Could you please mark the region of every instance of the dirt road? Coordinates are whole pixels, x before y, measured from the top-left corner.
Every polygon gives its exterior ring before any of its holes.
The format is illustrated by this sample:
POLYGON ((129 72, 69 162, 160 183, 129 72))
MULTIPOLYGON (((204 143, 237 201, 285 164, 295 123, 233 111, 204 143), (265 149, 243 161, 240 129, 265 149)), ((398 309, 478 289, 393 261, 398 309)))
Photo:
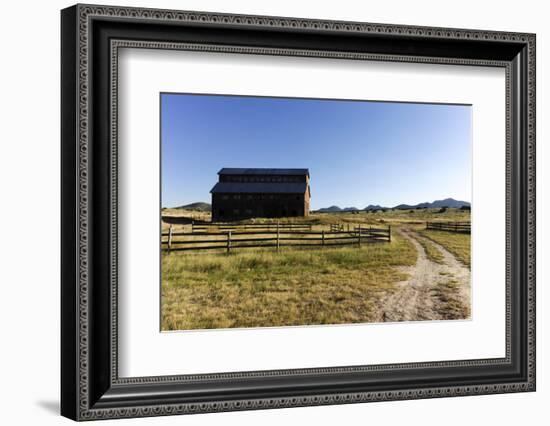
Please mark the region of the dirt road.
POLYGON ((379 321, 385 322, 433 320, 468 319, 471 314, 471 303, 470 270, 441 245, 426 239, 413 230, 409 229, 403 229, 399 232, 414 245, 418 253, 418 258, 415 266, 403 267, 402 271, 410 276, 407 280, 397 284, 398 289, 383 300, 380 306, 380 316, 379 321), (439 264, 431 260, 427 255, 425 250, 420 241, 433 245, 443 255, 439 264))

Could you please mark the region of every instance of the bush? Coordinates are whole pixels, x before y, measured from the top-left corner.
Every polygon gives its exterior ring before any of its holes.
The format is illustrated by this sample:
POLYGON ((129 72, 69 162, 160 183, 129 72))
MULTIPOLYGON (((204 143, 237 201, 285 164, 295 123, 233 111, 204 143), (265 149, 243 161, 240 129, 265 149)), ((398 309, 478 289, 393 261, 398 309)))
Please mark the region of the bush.
POLYGON ((438 212, 439 213, 443 213, 447 211, 448 207, 444 206, 443 208, 442 206, 438 212))

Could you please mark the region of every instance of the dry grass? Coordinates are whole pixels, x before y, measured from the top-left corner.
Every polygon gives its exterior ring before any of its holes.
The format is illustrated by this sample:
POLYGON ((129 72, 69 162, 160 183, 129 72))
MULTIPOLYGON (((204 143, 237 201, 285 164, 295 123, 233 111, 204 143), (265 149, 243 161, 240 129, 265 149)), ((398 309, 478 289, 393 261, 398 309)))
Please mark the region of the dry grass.
MULTIPOLYGON (((162 253, 162 330, 172 330, 354 323, 374 321, 381 300, 396 290, 395 283, 406 279, 399 266, 413 265, 418 255, 411 243, 392 231, 392 242, 332 248, 284 248, 278 253, 273 249, 239 249, 229 254, 202 251, 162 253)), ((330 224, 344 224, 345 229, 360 225, 380 227, 405 225, 417 229, 421 234, 444 246, 468 266, 470 262, 470 235, 421 230, 427 221, 441 220, 454 221, 465 221, 470 219, 470 212, 450 208, 444 213, 438 213, 440 209, 410 210, 405 210, 355 214, 351 213, 313 214, 308 217, 280 219, 280 223, 313 223, 313 231, 330 230, 330 224)), ((437 290, 437 296, 441 303, 441 308, 449 319, 464 318, 454 292, 452 281, 446 281, 437 290)), ((209 213, 164 209, 162 215, 179 216, 191 219, 209 220, 209 213)), ((435 246, 428 241, 420 241, 432 261, 440 263, 442 259, 435 246)), ((191 232, 191 224, 172 225, 174 232, 191 232)), ((252 223, 273 223, 273 219, 258 218, 241 222, 252 223)), ((163 232, 169 226, 163 222, 163 232)))
POLYGON ((187 218, 191 220, 210 222, 211 220, 211 212, 206 212, 194 210, 186 209, 163 208, 161 212, 162 216, 187 218))
POLYGON ((441 214, 439 208, 431 208, 429 209, 397 210, 388 210, 385 212, 380 211, 371 213, 363 212, 356 216, 365 216, 370 219, 378 220, 381 219, 387 222, 410 223, 414 223, 430 221, 470 221, 470 211, 454 208, 450 208, 441 214))
MULTIPOLYGON (((470 212, 454 208, 449 208, 445 213, 439 213, 439 209, 421 209, 409 211, 410 210, 386 210, 388 211, 349 213, 351 212, 335 213, 312 213, 306 217, 299 217, 283 218, 279 219, 280 223, 312 223, 315 229, 327 229, 330 224, 341 224, 353 226, 363 224, 371 226, 384 225, 398 225, 402 224, 423 225, 428 221, 470 221, 470 212)), ((210 213, 181 209, 163 209, 162 216, 181 217, 191 220, 210 221, 210 213)), ((255 219, 243 220, 235 223, 272 223, 277 219, 267 218, 253 218, 255 219)), ((190 230, 190 225, 174 225, 174 230, 190 230)), ((167 229, 169 225, 163 222, 163 230, 167 229)))
POLYGON ((470 309, 462 301, 459 294, 459 285, 458 281, 452 279, 445 282, 440 282, 433 290, 434 295, 440 303, 436 304, 438 313, 441 315, 444 320, 452 320, 469 318, 470 314, 470 309))
POLYGON ((428 240, 423 238, 417 238, 417 241, 421 244, 424 249, 429 260, 438 264, 444 264, 444 257, 441 252, 437 249, 435 245, 428 240))
POLYGON ((395 234, 391 243, 365 244, 361 247, 285 249, 278 253, 271 249, 254 250, 246 249, 229 254, 196 252, 182 252, 164 253, 162 259, 162 330, 168 330, 332 324, 369 322, 375 318, 377 304, 387 293, 395 291, 395 283, 406 278, 396 267, 404 265, 414 265, 417 255, 413 245, 395 234))
POLYGON ((470 234, 462 233, 458 233, 443 231, 421 229, 417 231, 422 235, 430 239, 446 248, 450 252, 457 257, 457 259, 470 268, 471 262, 471 238, 470 234))

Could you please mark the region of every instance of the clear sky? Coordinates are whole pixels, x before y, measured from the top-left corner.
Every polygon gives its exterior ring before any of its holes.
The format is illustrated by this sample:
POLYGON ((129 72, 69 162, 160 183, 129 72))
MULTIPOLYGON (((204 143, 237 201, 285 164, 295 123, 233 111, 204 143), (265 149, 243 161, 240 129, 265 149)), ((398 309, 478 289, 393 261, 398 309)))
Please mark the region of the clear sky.
POLYGON ((277 98, 173 94, 161 94, 162 206, 173 207, 201 201, 211 202, 210 190, 217 181, 217 172, 223 167, 309 168, 311 180, 311 209, 333 206, 363 208, 373 203, 389 207, 402 203, 413 204, 451 197, 463 201, 471 201, 471 106, 456 105, 277 98))

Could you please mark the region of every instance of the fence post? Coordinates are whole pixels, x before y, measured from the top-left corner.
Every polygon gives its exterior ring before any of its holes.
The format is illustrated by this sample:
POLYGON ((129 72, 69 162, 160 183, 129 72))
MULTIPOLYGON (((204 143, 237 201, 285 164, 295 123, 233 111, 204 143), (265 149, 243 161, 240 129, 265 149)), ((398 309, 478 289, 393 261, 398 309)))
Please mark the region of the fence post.
POLYGON ((192 233, 194 233, 194 221, 193 219, 191 223, 192 229, 192 233))
POLYGON ((358 228, 358 244, 360 248, 361 245, 361 225, 359 225, 358 228))
POLYGON ((279 225, 279 221, 277 221, 277 233, 276 248, 277 252, 279 252, 280 244, 280 236, 279 225))
POLYGON ((230 253, 231 247, 231 230, 229 230, 227 234, 227 253, 230 253))
POLYGON ((391 242, 391 225, 388 225, 388 242, 391 242))
POLYGON ((171 250, 172 238, 172 223, 169 227, 168 245, 168 249, 171 250))
POLYGON ((324 248, 325 244, 325 232, 326 231, 322 230, 322 245, 324 248))

